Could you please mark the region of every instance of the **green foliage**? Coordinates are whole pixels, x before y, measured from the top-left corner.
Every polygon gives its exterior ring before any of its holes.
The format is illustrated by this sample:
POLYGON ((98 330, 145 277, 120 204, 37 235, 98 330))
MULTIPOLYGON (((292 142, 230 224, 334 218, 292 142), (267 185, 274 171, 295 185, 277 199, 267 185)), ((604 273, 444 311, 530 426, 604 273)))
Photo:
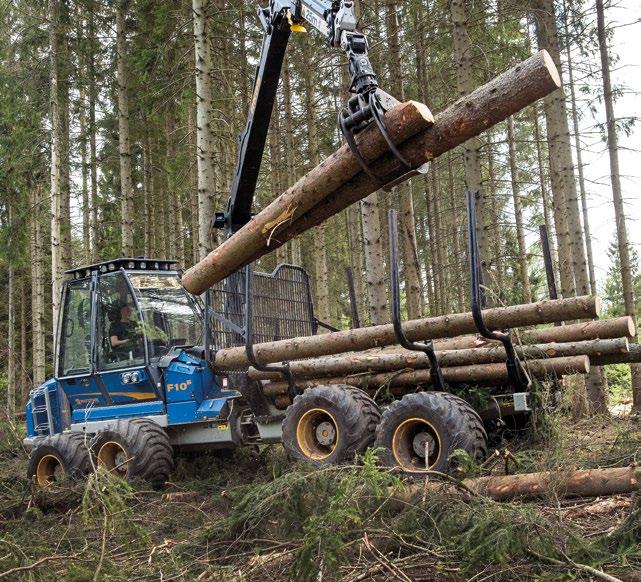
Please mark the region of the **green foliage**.
POLYGON ((630 366, 626 364, 617 364, 604 367, 608 383, 609 397, 609 405, 613 406, 623 401, 629 401, 632 397, 632 392, 631 373, 630 366))
MULTIPOLYGON (((602 290, 602 296, 604 300, 605 312, 608 316, 620 316, 626 313, 625 309, 620 259, 616 240, 610 244, 608 251, 608 256, 610 260, 610 266, 607 273, 607 277, 602 290)), ((633 281, 634 293, 637 303, 636 307, 637 313, 641 313, 641 273, 639 261, 639 254, 634 248, 630 248, 630 268, 633 281)))

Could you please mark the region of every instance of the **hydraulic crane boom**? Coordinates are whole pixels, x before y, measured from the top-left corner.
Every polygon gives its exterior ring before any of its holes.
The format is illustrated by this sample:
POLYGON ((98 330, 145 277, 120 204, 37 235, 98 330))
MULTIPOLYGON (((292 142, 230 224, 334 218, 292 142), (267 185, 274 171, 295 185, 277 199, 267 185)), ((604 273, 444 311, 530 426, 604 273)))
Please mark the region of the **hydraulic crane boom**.
POLYGON ((353 135, 368 126, 372 121, 376 121, 385 136, 382 114, 397 101, 380 90, 368 54, 367 38, 356 30, 357 22, 353 0, 334 1, 328 0, 271 0, 269 7, 257 9, 264 31, 264 37, 245 129, 239 137, 238 161, 226 213, 216 213, 213 223, 215 227, 227 229, 228 234, 235 232, 251 219, 253 201, 284 58, 291 32, 304 32, 303 23, 308 23, 326 37, 330 46, 343 48, 347 54, 351 79, 349 90, 354 94, 339 117, 341 130, 366 171, 365 163, 356 150, 353 135))

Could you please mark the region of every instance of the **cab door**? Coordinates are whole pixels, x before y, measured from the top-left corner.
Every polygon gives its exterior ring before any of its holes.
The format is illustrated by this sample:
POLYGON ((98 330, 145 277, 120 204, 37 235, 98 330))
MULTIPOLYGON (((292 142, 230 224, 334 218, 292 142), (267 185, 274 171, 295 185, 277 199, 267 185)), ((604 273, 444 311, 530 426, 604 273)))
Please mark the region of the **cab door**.
POLYGON ((101 275, 98 284, 96 330, 95 342, 96 346, 96 380, 99 387, 107 394, 111 405, 121 405, 160 400, 147 366, 147 349, 143 325, 139 307, 125 274, 121 271, 101 275))
POLYGON ((108 394, 100 390, 93 375, 93 359, 92 340, 94 333, 93 317, 95 309, 94 293, 95 285, 95 277, 67 282, 63 296, 61 317, 59 327, 56 379, 62 388, 72 409, 79 409, 110 404, 108 394))

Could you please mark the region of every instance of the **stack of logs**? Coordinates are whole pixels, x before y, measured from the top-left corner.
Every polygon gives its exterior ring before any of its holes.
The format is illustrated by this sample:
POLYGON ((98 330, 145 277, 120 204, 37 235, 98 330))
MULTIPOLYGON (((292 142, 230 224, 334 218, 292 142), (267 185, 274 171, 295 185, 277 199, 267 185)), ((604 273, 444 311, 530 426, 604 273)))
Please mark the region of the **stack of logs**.
MULTIPOLYGON (((589 373, 591 363, 596 365, 641 360, 641 351, 636 344, 630 345, 628 340, 636 335, 635 324, 629 316, 599 321, 600 303, 597 297, 584 297, 543 301, 536 303, 489 309, 484 312, 486 322, 493 329, 520 328, 564 321, 591 320, 578 323, 513 332, 517 351, 532 377, 542 379, 589 373)), ((397 395, 431 383, 428 358, 423 353, 408 351, 399 347, 391 324, 308 337, 302 337, 259 344, 254 347, 257 359, 262 364, 289 362, 290 370, 299 389, 327 384, 355 385, 374 393, 384 386, 397 395)), ((471 312, 415 320, 404 323, 403 328, 410 340, 421 341, 432 339, 445 381, 452 384, 496 385, 508 382, 505 351, 501 343, 474 336, 475 326, 471 312)), ((265 396, 273 398, 280 408, 289 405, 288 386, 280 373, 260 371, 250 366, 244 348, 236 347, 217 351, 215 367, 220 372, 249 368, 249 379, 262 381, 265 396)))

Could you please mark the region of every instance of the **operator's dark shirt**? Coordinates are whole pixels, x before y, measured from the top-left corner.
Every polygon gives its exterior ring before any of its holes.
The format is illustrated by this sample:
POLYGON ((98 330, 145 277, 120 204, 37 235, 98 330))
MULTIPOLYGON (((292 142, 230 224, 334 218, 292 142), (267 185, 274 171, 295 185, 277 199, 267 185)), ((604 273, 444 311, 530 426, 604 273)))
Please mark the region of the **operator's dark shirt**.
POLYGON ((117 352, 128 352, 134 349, 134 351, 138 351, 138 342, 136 341, 139 337, 136 328, 136 323, 133 321, 124 322, 120 321, 115 321, 111 323, 109 331, 109 338, 116 336, 118 340, 134 340, 129 343, 116 346, 112 346, 112 349, 117 352))

